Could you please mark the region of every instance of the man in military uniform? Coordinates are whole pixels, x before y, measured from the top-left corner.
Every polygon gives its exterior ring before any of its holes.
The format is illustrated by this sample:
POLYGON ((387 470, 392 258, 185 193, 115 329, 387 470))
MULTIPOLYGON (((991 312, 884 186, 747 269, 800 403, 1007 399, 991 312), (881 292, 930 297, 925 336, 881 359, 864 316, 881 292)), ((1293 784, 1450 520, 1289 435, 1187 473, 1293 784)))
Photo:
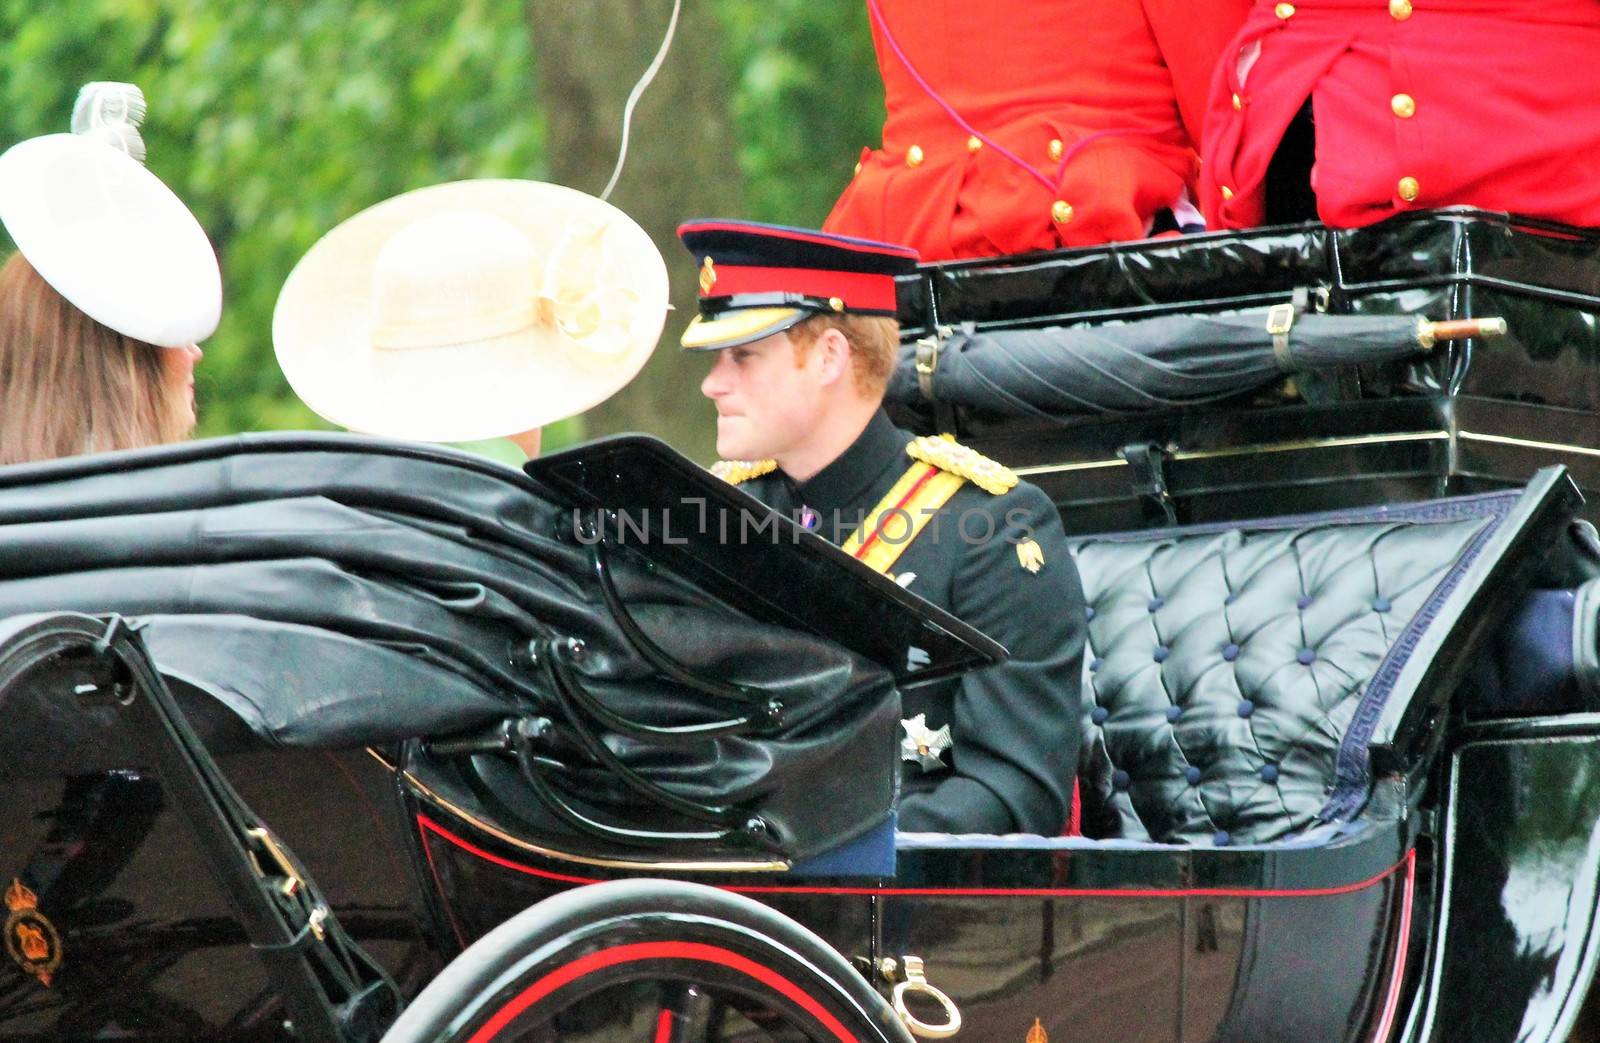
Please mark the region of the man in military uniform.
POLYGON ((1077 761, 1085 607, 1057 510, 1044 494, 999 465, 945 438, 915 436, 894 426, 880 406, 898 346, 893 275, 915 270, 916 254, 907 248, 809 231, 731 221, 696 221, 681 226, 679 234, 700 265, 700 313, 683 335, 684 348, 717 353, 701 389, 717 405, 717 452, 728 458, 716 472, 926 599, 997 639, 1012 653, 1004 664, 905 692, 902 753, 905 771, 899 826, 908 831, 1059 834, 1068 816, 1077 761))

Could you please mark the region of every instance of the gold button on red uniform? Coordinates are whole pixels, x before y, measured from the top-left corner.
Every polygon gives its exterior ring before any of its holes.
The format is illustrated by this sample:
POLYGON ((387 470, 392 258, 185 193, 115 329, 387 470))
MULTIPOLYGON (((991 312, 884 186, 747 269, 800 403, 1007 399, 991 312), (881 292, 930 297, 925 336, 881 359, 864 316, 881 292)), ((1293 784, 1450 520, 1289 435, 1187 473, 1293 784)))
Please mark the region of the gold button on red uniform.
POLYGON ((1292 3, 1282 2, 1275 5, 1274 12, 1277 18, 1281 20, 1287 20, 1293 17, 1297 10, 1292 3))
POLYGON ((913 145, 907 150, 905 163, 910 167, 915 167, 920 165, 924 159, 924 151, 919 145, 913 145))
POLYGON ((1403 21, 1409 18, 1413 12, 1413 3, 1409 0, 1389 0, 1389 12, 1392 18, 1398 21, 1403 21))
POLYGON ((1051 207, 1052 220, 1058 224, 1068 224, 1074 216, 1074 208, 1068 203, 1061 200, 1056 200, 1051 207))
POLYGON ((1400 179, 1397 185, 1397 193, 1401 199, 1407 202, 1414 202, 1420 196, 1420 184, 1416 178, 1408 176, 1400 179))
POLYGON ((1391 109, 1395 116, 1402 119, 1409 119, 1416 113, 1416 104, 1414 98, 1408 94, 1398 92, 1391 100, 1391 109))

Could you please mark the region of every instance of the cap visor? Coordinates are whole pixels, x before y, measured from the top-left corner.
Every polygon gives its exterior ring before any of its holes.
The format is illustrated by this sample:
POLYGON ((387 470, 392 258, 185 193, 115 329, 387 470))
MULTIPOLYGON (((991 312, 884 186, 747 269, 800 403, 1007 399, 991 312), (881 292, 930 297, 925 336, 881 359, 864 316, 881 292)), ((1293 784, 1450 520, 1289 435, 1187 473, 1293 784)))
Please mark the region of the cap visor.
POLYGON ((792 308, 748 308, 730 311, 711 321, 697 315, 682 334, 681 343, 685 350, 697 351, 718 350, 751 342, 786 330, 808 316, 807 310, 792 308))

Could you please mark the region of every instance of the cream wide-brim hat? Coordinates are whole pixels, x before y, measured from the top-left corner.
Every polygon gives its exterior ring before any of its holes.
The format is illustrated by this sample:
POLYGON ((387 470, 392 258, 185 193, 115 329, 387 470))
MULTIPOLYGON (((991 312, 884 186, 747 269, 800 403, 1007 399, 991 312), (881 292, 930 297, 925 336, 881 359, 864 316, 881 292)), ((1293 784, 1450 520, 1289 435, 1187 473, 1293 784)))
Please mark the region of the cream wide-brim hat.
POLYGON ((159 178, 126 153, 100 140, 63 132, 18 142, 0 155, 0 220, 26 260, 58 294, 97 322, 131 338, 164 347, 183 347, 205 339, 216 329, 221 315, 222 289, 218 261, 207 236, 190 211, 159 178))
POLYGON ((386 200, 351 217, 320 239, 292 270, 277 300, 272 333, 279 364, 294 391, 317 415, 357 432, 424 441, 459 442, 514 435, 581 412, 607 399, 639 373, 660 338, 669 302, 666 264, 648 235, 622 211, 587 194, 557 185, 523 180, 472 180, 426 187, 386 200))

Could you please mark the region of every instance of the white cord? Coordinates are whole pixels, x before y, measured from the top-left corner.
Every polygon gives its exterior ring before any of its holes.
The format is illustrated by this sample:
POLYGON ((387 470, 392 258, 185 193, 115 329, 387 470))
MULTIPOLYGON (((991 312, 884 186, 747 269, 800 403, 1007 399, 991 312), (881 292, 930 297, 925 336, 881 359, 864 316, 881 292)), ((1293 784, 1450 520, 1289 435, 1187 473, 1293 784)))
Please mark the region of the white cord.
POLYGON ((674 0, 672 15, 663 40, 655 56, 630 93, 624 109, 621 140, 618 157, 610 179, 600 197, 606 201, 619 180, 627 157, 632 114, 637 103, 658 72, 665 58, 673 38, 680 14, 682 0, 674 0))

